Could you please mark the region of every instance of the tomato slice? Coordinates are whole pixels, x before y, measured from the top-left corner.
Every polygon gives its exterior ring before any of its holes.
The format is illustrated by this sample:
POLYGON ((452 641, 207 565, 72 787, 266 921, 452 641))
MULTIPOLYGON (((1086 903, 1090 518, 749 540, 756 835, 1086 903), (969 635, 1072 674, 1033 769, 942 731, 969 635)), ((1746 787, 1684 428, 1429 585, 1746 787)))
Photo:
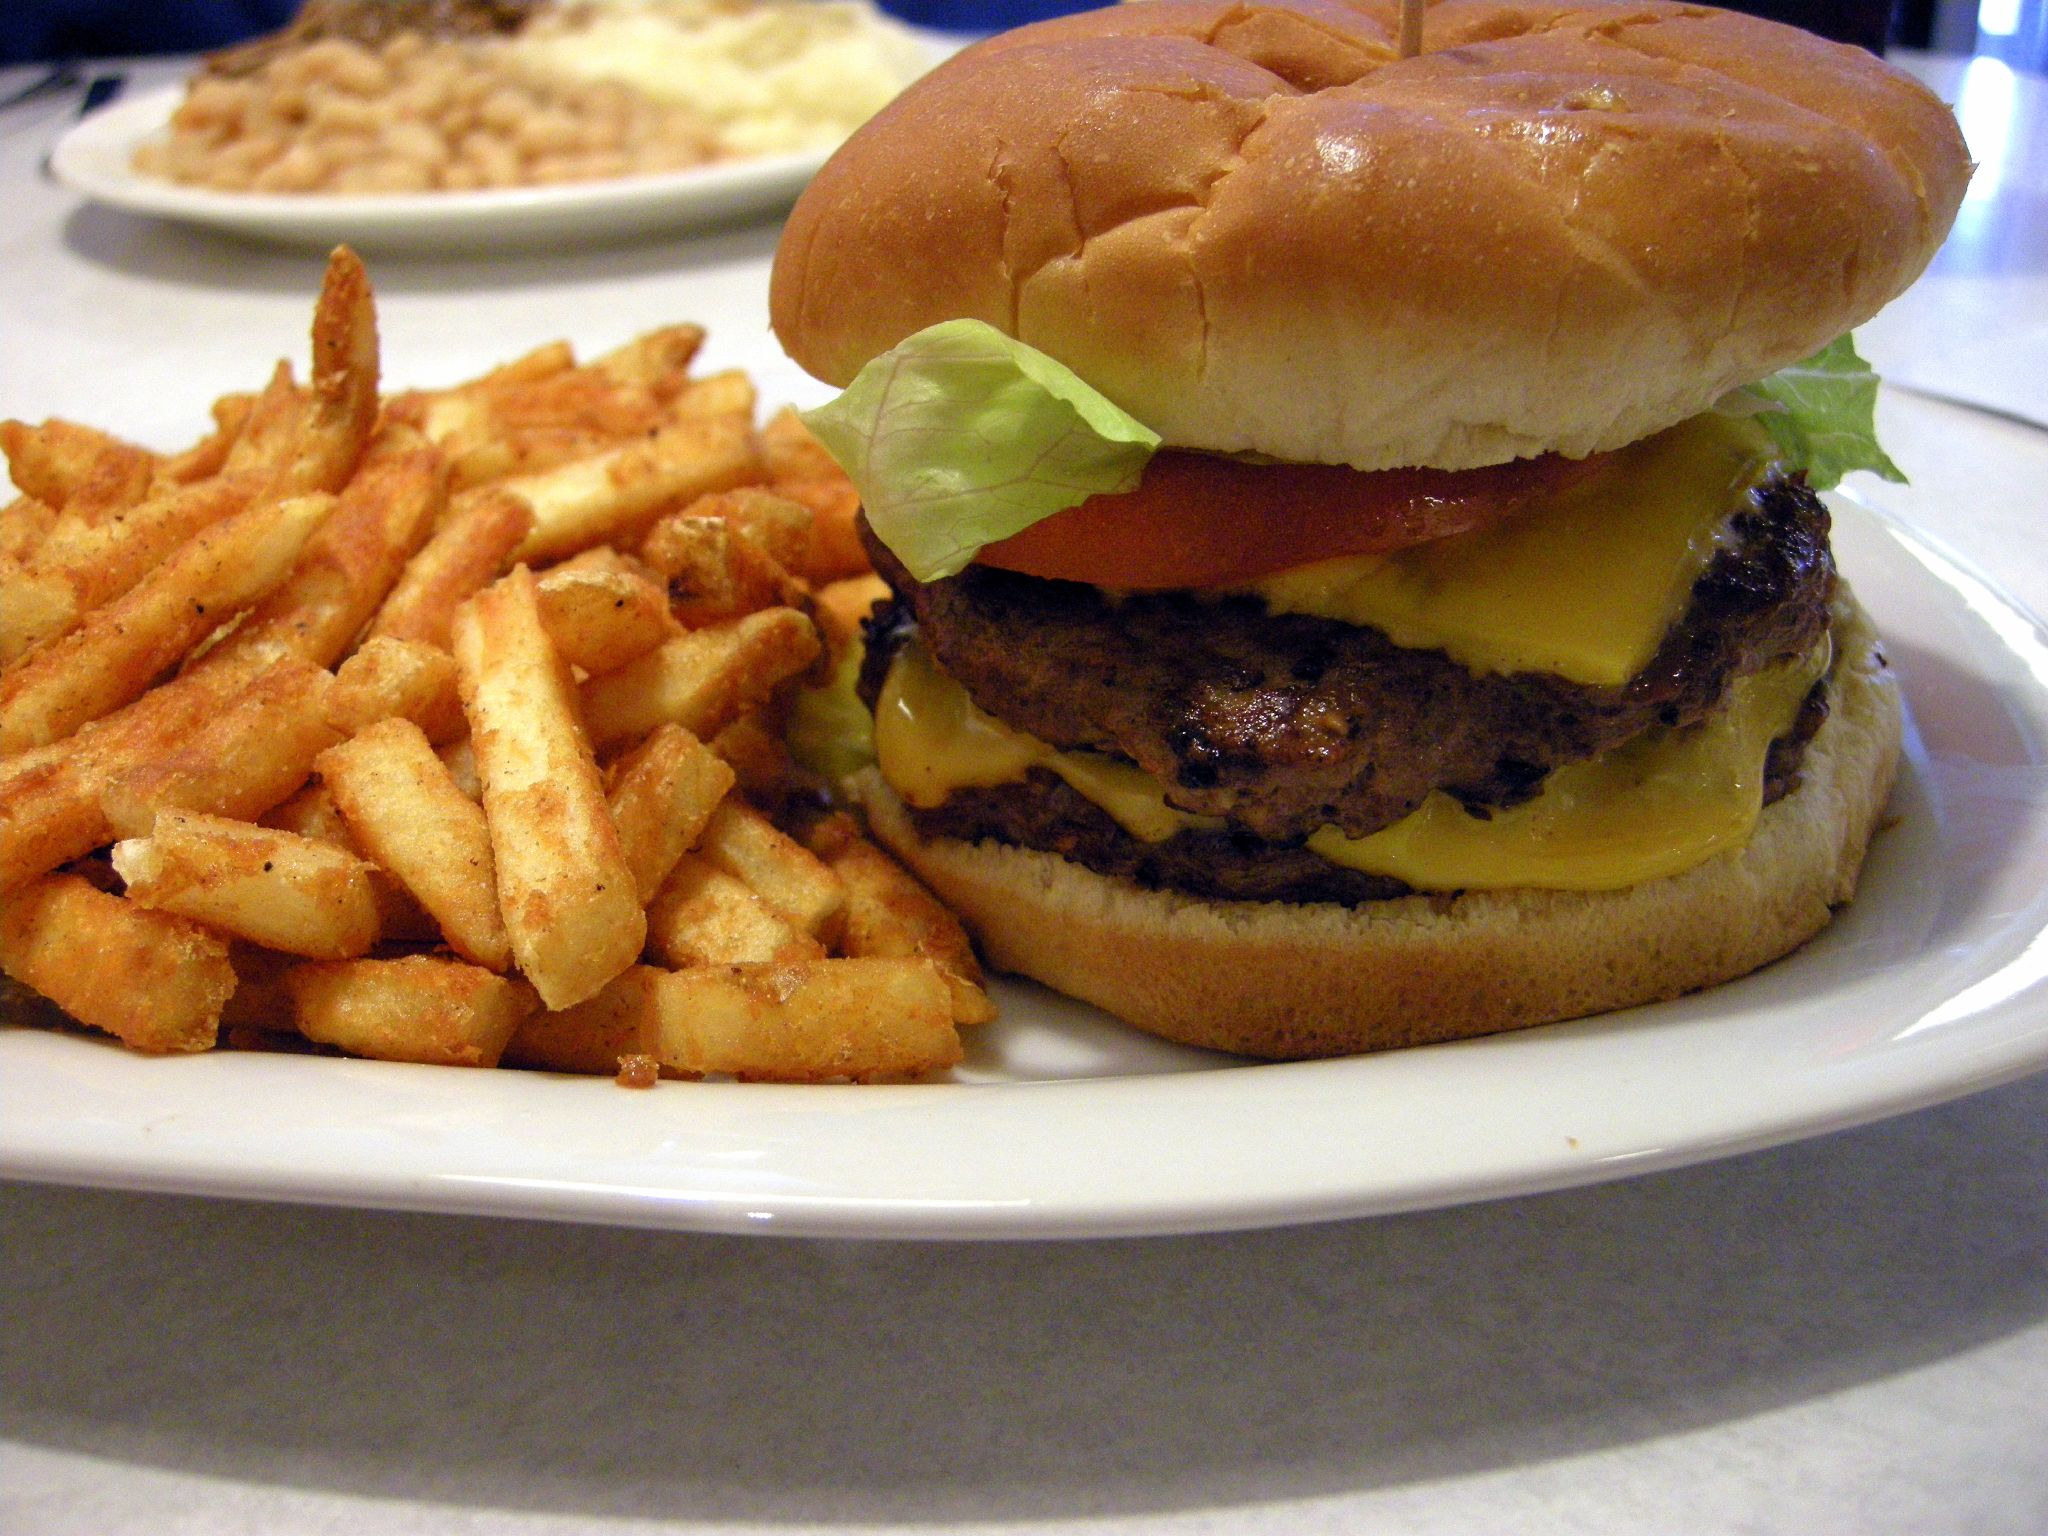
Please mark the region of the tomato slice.
POLYGON ((1482 529, 1591 474, 1604 455, 1577 461, 1551 455, 1473 470, 1401 469, 1365 472, 1342 466, 1291 464, 1261 465, 1193 451, 1161 450, 1150 459, 1139 487, 1128 493, 1094 496, 980 551, 978 562, 1030 575, 1134 590, 1234 586, 1289 567, 1341 556, 1383 554, 1447 535, 1482 529))

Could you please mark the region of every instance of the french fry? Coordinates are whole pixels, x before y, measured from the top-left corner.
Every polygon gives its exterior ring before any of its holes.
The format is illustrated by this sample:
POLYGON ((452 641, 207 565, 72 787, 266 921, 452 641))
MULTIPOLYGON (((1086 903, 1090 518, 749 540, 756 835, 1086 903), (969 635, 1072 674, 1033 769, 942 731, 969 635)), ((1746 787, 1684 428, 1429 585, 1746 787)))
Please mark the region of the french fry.
POLYGON ((372 291, 360 259, 346 247, 339 247, 331 254, 312 324, 311 396, 302 414, 289 460, 273 490, 287 496, 318 491, 338 491, 360 463, 379 415, 379 349, 372 291))
POLYGON ((515 555, 530 562, 558 558, 602 542, 626 543, 638 538, 663 511, 681 502, 740 483, 758 473, 758 459, 749 419, 738 415, 690 416, 658 431, 653 437, 533 475, 514 477, 497 487, 523 497, 532 509, 535 525, 515 555))
POLYGON ((843 474, 821 479, 777 480, 772 487, 778 495, 805 505, 813 514, 809 547, 803 559, 792 564, 792 569, 817 586, 859 575, 869 570, 869 558, 859 531, 860 500, 858 491, 843 474))
POLYGON ((29 655, 0 678, 0 755, 51 742, 141 696, 151 682, 204 636, 284 582, 307 540, 333 508, 332 498, 322 495, 262 504, 206 529, 117 601, 95 611, 75 629, 29 655))
POLYGON ((758 710, 731 722, 717 733, 708 744, 712 752, 732 769, 744 794, 758 801, 779 803, 800 787, 800 772, 781 733, 767 725, 758 710))
POLYGON ((686 323, 672 325, 648 332, 593 360, 591 370, 617 383, 638 386, 663 399, 671 399, 687 382, 687 370, 704 342, 705 333, 701 326, 686 323))
POLYGON ((654 987, 657 971, 637 964, 624 971, 595 996, 564 1011, 531 1013, 519 1024, 503 1053, 504 1065, 582 1074, 609 1075, 619 1071, 622 1057, 653 1054, 656 1044, 654 987))
POLYGON ((81 511, 102 515, 120 509, 124 494, 130 506, 145 491, 156 458, 147 451, 93 428, 53 418, 36 427, 17 420, 0 421, 0 450, 7 458, 10 477, 20 493, 43 502, 62 513, 94 487, 81 511))
MULTIPOLYGON (((32 497, 22 496, 0 508, 0 570, 24 565, 40 548, 57 522, 59 515, 54 507, 32 497)), ((7 616, 0 611, 0 621, 7 616)))
POLYGON ((663 590, 636 574, 567 562, 537 578, 542 622, 563 658, 590 675, 608 672, 649 652, 675 629, 663 590))
POLYGON ((481 781, 478 774, 473 744, 469 737, 465 736, 439 749, 437 754, 453 781, 465 796, 480 804, 482 797, 481 781))
POLYGON ((232 393, 216 400, 211 410, 215 425, 214 430, 187 450, 159 461, 152 485, 152 495, 207 480, 221 474, 232 450, 253 411, 256 397, 248 394, 232 393))
POLYGON ((254 398, 220 472, 230 475, 257 474, 263 477, 266 486, 276 483, 296 446, 306 409, 306 394, 297 384, 290 363, 280 359, 263 389, 254 398))
POLYGON ((807 617, 791 608, 770 608, 728 623, 684 633, 614 672, 589 679, 581 689, 584 722, 599 752, 608 752, 640 738, 660 724, 674 722, 701 738, 712 737, 728 723, 758 706, 783 683, 805 671, 820 654, 816 630, 807 617))
POLYGON ((332 674, 289 655, 274 664, 195 727, 179 743, 102 773, 98 781, 99 800, 109 828, 126 838, 147 836, 162 811, 189 811, 252 821, 294 794, 310 775, 314 760, 340 737, 326 721, 331 710, 332 674))
POLYGON ((92 522, 69 511, 49 528, 34 555, 17 574, 0 575, 0 666, 12 661, 37 643, 70 630, 84 614, 125 594, 181 545, 205 529, 248 508, 258 485, 251 477, 174 487, 139 504, 114 521, 92 522))
POLYGON ((829 943, 836 937, 848 895, 838 876, 808 849, 775 827, 765 815, 742 801, 728 798, 714 811, 696 841, 695 856, 744 882, 769 908, 805 932, 829 943))
POLYGON ((370 638, 338 667, 329 701, 328 723, 344 736, 352 736, 385 719, 402 718, 421 728, 430 742, 451 742, 467 730, 461 710, 453 659, 445 650, 424 644, 383 637, 370 638))
POLYGON ((678 726, 661 726, 614 767, 608 805, 643 905, 654 899, 676 862, 693 844, 736 778, 732 769, 699 740, 678 726))
MULTIPOLYGON (((435 946, 445 942, 441 928, 404 886, 385 870, 366 863, 366 875, 378 916, 379 939, 383 944, 435 946)), ((332 845, 360 859, 361 851, 341 815, 326 784, 315 781, 262 816, 260 824, 332 845)), ((246 975, 238 959, 237 975, 246 975)))
POLYGON ((771 485, 786 481, 843 479, 843 471, 831 455, 805 425, 793 407, 785 406, 776 412, 761 429, 759 434, 765 474, 771 485))
POLYGON ((459 499, 442 525, 404 571, 371 624, 371 636, 407 640, 447 648, 453 616, 458 607, 504 572, 512 552, 526 537, 534 522, 531 509, 522 498, 505 491, 496 490, 459 499))
POLYGON ((482 1068, 495 1065, 517 1026, 540 1005, 530 986, 458 960, 415 955, 403 958, 304 963, 283 978, 293 1003, 292 1023, 303 1037, 372 1059, 482 1068))
POLYGON ((212 1048, 222 1007, 236 985, 226 940, 181 917, 148 910, 96 888, 80 875, 62 874, 39 878, 0 899, 0 970, 46 997, 80 1021, 114 1035, 133 1050, 149 1053, 191 1052, 212 1048))
POLYGON ((776 913, 738 878, 689 854, 681 855, 648 909, 648 953, 675 967, 797 961, 824 958, 824 946, 776 913))
POLYGON ((517 962, 549 1007, 559 1010, 586 999, 639 956, 647 928, 632 876, 606 804, 601 779, 580 723, 570 675, 541 623, 539 601, 532 573, 522 566, 471 600, 456 616, 452 639, 496 866, 501 909, 517 962))
POLYGON ((860 834, 849 817, 836 814, 817 824, 807 840, 810 847, 841 880, 847 898, 838 947, 848 957, 916 956, 932 961, 946 982, 956 1025, 975 1025, 992 1021, 996 1011, 984 988, 984 977, 970 942, 958 919, 903 867, 860 834))
POLYGON ((642 557, 667 579, 671 610, 679 623, 693 628, 726 621, 769 606, 801 606, 809 591, 737 524, 722 517, 692 512, 667 516, 653 528, 642 546, 642 557))
POLYGON ((267 1035, 289 1037, 294 1033, 291 1025, 292 1006, 283 977, 303 958, 244 943, 230 943, 229 960, 237 982, 220 1015, 219 1028, 224 1037, 232 1031, 260 1030, 267 1035))
POLYGON ((742 370, 728 370, 720 373, 683 381, 669 402, 670 415, 674 420, 709 419, 741 420, 751 424, 757 408, 757 393, 751 380, 742 370))
POLYGON ((742 1079, 805 1082, 845 1079, 866 1081, 914 1076, 958 1065, 963 1056, 944 981, 931 963, 915 958, 825 959, 795 964, 696 969, 661 973, 653 987, 659 1060, 664 1067, 691 1074, 727 1073, 742 1079))
POLYGON ((861 637, 861 627, 876 605, 889 597, 889 587, 880 577, 870 574, 834 581, 819 588, 814 595, 812 611, 829 655, 836 660, 861 637))
POLYGON ((113 865, 126 884, 128 898, 143 907, 184 916, 220 932, 272 949, 316 959, 351 959, 367 953, 379 937, 378 916, 364 863, 330 844, 249 823, 202 815, 172 813, 157 816, 151 835, 114 844, 113 865))
POLYGON ((406 429, 379 434, 359 470, 335 503, 332 516, 309 543, 289 579, 266 598, 216 650, 223 659, 254 658, 261 664, 291 654, 326 668, 337 661, 388 595, 406 562, 425 540, 445 506, 444 468, 437 453, 406 429))
POLYGON ((438 924, 450 947, 469 961, 495 971, 508 969, 513 954, 500 910, 491 842, 483 811, 457 787, 420 729, 408 720, 386 719, 323 754, 316 765, 356 845, 401 883, 438 924))

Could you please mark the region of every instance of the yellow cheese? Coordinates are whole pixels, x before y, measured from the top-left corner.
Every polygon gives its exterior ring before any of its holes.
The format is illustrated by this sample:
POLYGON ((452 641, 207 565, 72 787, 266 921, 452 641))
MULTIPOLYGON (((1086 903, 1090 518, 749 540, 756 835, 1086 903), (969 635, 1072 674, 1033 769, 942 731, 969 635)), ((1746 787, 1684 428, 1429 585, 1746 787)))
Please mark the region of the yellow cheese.
POLYGON ((1687 603, 1691 587, 1712 555, 1716 536, 1741 496, 1758 481, 1768 457, 1768 439, 1754 425, 1709 412, 1618 452, 1591 478, 1489 530, 1438 540, 1390 557, 1339 558, 1279 573, 1250 587, 1274 611, 1325 616, 1379 629, 1405 648, 1441 649, 1475 671, 1542 671, 1593 685, 1620 685, 1645 667, 1687 603))
POLYGON ((940 670, 921 645, 905 646, 894 659, 877 702, 874 739, 876 759, 885 779, 906 803, 921 808, 935 808, 956 788, 990 786, 1023 780, 1034 766, 1053 772, 1112 817, 1127 832, 1143 841, 1160 842, 1186 828, 1221 826, 1221 820, 1191 815, 1168 806, 1160 782, 1134 765, 1099 754, 1059 750, 1037 738, 1010 727, 980 709, 959 684, 940 670))
POLYGON ((1433 890, 1533 887, 1572 890, 1616 889, 1685 870, 1747 840, 1761 809, 1769 743, 1789 729, 1810 686, 1827 670, 1830 650, 1825 640, 1812 655, 1736 681, 1724 707, 1696 725, 1677 730, 1654 728, 1610 753, 1554 770, 1535 798, 1482 819, 1439 791, 1405 819, 1359 840, 1328 826, 1309 837, 1308 848, 1332 862, 1433 890))
MULTIPOLYGON (((1358 840, 1327 826, 1309 839, 1308 848, 1334 863, 1395 877, 1420 890, 1525 887, 1584 890, 1617 888, 1680 871, 1746 839, 1759 813, 1768 744, 1790 727, 1808 690, 1829 664, 1826 641, 1807 657, 1737 681, 1725 706, 1699 725, 1677 730, 1654 729, 1611 753, 1554 771, 1533 800, 1481 819, 1440 793, 1395 825, 1358 840)), ((911 806, 935 808, 956 788, 1018 782, 1034 767, 1052 770, 1141 840, 1157 842, 1189 828, 1217 828, 1222 822, 1168 806, 1161 783, 1134 766, 1092 753, 1063 752, 986 714, 914 644, 898 654, 885 682, 876 713, 875 754, 886 781, 911 806)))

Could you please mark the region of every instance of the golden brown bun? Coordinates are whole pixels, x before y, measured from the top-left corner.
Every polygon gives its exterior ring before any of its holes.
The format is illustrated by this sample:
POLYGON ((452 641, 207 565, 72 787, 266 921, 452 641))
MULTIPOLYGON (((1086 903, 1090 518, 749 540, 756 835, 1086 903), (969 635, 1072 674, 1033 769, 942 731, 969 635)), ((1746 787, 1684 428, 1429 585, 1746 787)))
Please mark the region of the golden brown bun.
POLYGON ((798 201, 777 254, 771 297, 775 332, 800 365, 837 386, 907 334, 948 318, 982 319, 1062 360, 1176 445, 1351 465, 1473 467, 1554 449, 1573 456, 1620 446, 1701 411, 1723 392, 1801 359, 1872 314, 1915 279, 1948 231, 1970 170, 1951 112, 1914 80, 1863 52, 1747 16, 1667 3, 1548 5, 1455 0, 1430 9, 1425 54, 1396 61, 1386 13, 1320 1, 1152 0, 1032 25, 969 49, 914 86, 845 145, 798 201))
POLYGON ((1258 1056, 1285 1058, 1338 1055, 1480 1035, 1660 1000, 1742 976, 1806 942, 1854 892, 1865 850, 1890 791, 1902 734, 1897 689, 1866 618, 1845 593, 1837 615, 1829 715, 1804 755, 1799 788, 1765 809, 1748 844, 1677 875, 1612 892, 1498 891, 1344 906, 1211 902, 1141 889, 1047 854, 989 842, 921 841, 878 773, 867 773, 861 787, 876 835, 962 916, 994 966, 1033 977, 1171 1040, 1258 1056))

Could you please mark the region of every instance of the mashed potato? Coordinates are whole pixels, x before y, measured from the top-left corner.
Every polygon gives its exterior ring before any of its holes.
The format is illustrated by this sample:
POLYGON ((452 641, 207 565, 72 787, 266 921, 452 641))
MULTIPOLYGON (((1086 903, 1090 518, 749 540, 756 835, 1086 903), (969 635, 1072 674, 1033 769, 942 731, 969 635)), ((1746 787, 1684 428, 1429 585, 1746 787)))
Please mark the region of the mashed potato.
POLYGON ((732 154, 759 155, 834 145, 876 112, 932 62, 916 36, 860 0, 593 0, 543 11, 508 45, 517 61, 532 74, 575 82, 617 81, 656 101, 688 108, 709 123, 732 154))

